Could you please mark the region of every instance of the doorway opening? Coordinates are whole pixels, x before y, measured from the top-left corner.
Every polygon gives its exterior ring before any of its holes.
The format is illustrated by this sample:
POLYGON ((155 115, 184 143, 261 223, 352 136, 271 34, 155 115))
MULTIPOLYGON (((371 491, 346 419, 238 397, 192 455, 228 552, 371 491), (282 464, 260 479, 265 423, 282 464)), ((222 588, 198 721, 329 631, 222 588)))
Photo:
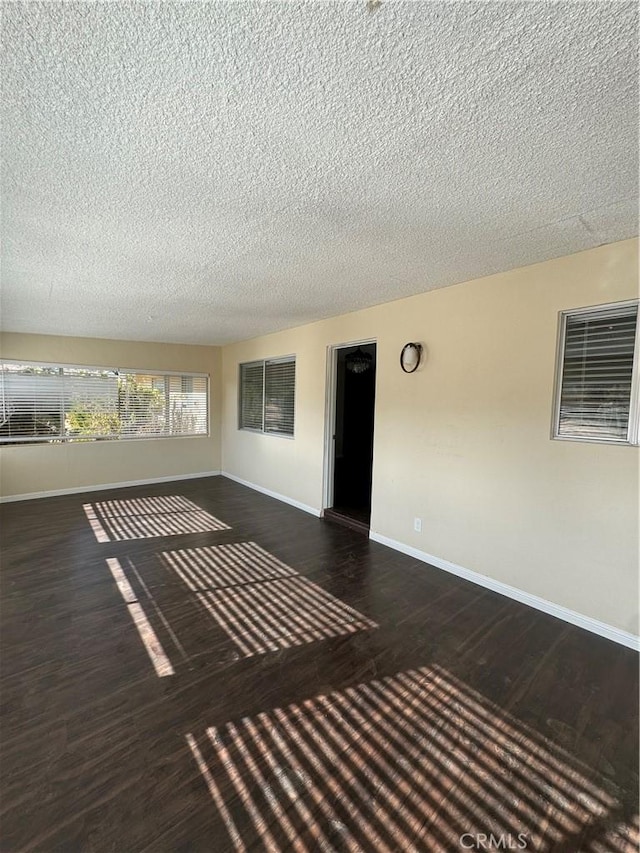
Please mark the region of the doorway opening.
POLYGON ((365 342, 337 347, 330 352, 329 367, 328 444, 324 518, 343 524, 368 534, 370 524, 371 506, 376 373, 376 342, 365 342))

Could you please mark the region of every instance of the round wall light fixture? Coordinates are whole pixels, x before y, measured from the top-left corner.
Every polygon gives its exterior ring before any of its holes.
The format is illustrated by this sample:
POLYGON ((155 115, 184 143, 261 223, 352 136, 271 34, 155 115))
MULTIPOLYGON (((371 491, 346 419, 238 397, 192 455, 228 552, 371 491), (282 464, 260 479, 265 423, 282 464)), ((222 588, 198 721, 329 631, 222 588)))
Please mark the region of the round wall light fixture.
POLYGON ((400 356, 400 366, 405 373, 412 373, 416 371, 422 358, 423 348, 420 343, 410 342, 403 346, 400 356))

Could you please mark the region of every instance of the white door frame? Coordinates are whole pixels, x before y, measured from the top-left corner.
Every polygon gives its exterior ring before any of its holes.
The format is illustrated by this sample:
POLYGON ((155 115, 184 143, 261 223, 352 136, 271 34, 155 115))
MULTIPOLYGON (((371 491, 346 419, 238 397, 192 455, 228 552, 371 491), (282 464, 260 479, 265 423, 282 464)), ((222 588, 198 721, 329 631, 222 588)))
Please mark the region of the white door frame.
POLYGON ((327 346, 327 363, 325 405, 325 426, 324 449, 323 482, 322 511, 333 506, 334 494, 335 448, 335 430, 338 350, 372 344, 376 345, 376 363, 377 361, 377 339, 371 338, 327 346))

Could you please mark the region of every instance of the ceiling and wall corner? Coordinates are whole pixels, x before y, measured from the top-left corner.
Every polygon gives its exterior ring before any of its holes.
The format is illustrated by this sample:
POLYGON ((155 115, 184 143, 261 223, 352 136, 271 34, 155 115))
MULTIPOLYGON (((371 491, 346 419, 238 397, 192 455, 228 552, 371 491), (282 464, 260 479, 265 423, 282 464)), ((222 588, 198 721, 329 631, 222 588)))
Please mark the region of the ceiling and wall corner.
POLYGON ((637 8, 635 3, 532 3, 352 2, 339 4, 295 0, 285 3, 3 3, 3 60, 2 297, 3 328, 17 332, 221 345, 619 240, 637 234, 638 137, 637 8))

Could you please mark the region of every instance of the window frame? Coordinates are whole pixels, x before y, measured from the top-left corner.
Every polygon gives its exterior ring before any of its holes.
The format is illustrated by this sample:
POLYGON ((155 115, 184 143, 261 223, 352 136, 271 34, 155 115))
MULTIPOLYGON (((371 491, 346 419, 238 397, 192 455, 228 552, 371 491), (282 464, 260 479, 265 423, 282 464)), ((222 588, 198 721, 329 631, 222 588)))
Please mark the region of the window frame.
POLYGON ((638 298, 616 302, 559 311, 555 364, 555 373, 552 420, 550 437, 554 440, 605 445, 638 446, 640 439, 640 306, 638 298), (563 387, 567 321, 570 318, 590 315, 595 318, 616 317, 635 307, 637 310, 631 387, 626 438, 623 439, 584 435, 568 435, 559 433, 561 409, 561 400, 563 387))
POLYGON ((134 374, 161 377, 190 377, 206 380, 206 400, 205 407, 206 423, 205 432, 197 433, 176 433, 141 435, 127 435, 117 434, 77 436, 61 434, 49 437, 45 435, 39 436, 17 436, 10 440, 4 440, 0 435, 0 449, 9 447, 48 444, 54 445, 85 444, 96 441, 148 441, 174 439, 199 439, 211 437, 211 399, 210 374, 201 372, 168 370, 153 368, 112 367, 104 365, 38 361, 3 355, 0 359, 0 373, 4 364, 16 364, 31 367, 111 372, 120 375, 134 374))
POLYGON ((296 426, 296 400, 297 358, 295 353, 282 356, 262 359, 255 359, 250 361, 238 363, 238 425, 237 429, 240 431, 292 440, 295 436, 296 426), (293 420, 293 429, 291 433, 265 429, 266 383, 266 368, 268 364, 293 363, 294 367, 294 381, 293 385, 294 397, 293 420), (261 408, 262 428, 251 427, 242 425, 242 392, 243 388, 242 377, 242 368, 262 365, 262 404, 261 408))

